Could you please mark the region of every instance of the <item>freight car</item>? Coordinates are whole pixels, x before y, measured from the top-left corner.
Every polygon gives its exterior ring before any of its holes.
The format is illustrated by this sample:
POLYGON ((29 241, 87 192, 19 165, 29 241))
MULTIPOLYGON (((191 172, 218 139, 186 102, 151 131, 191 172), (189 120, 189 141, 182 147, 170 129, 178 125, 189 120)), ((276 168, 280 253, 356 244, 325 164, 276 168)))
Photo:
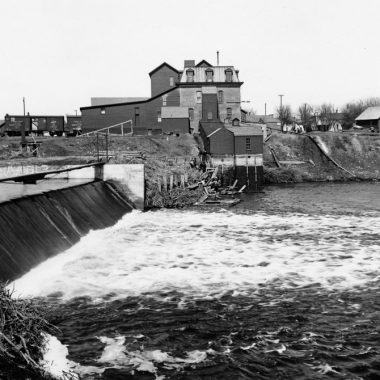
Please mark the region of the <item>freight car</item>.
POLYGON ((77 136, 82 134, 82 120, 81 116, 66 115, 66 120, 65 131, 67 136, 77 136))
POLYGON ((65 122, 64 116, 33 116, 29 114, 25 116, 10 115, 6 114, 5 117, 4 125, 2 129, 2 134, 10 136, 20 136, 23 125, 25 128, 25 136, 33 135, 44 136, 42 135, 61 136, 65 134, 72 136, 80 135, 82 130, 81 120, 81 116, 67 116, 68 122, 65 122))

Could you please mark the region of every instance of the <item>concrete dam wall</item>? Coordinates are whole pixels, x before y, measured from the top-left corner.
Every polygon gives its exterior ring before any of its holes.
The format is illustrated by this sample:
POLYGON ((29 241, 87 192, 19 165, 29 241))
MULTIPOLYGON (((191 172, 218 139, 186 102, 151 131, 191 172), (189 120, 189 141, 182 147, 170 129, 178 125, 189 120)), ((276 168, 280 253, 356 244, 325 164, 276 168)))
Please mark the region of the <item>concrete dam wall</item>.
POLYGON ((67 249, 79 241, 81 237, 88 233, 92 229, 100 229, 108 227, 114 224, 126 213, 131 211, 132 207, 126 197, 112 183, 98 181, 82 185, 17 199, 0 204, 0 281, 12 280, 24 274, 32 268, 50 257, 67 249))

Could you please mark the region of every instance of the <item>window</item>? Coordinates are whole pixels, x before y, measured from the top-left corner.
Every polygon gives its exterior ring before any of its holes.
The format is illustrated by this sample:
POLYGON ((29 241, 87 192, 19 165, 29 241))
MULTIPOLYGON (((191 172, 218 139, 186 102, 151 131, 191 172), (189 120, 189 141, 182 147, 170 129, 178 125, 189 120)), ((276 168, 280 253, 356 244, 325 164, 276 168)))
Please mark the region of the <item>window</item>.
POLYGON ((222 90, 218 91, 218 101, 219 103, 223 103, 224 99, 224 94, 222 90))
POLYGON ((202 93, 201 91, 197 91, 196 94, 196 101, 197 103, 201 103, 202 101, 202 93))
POLYGON ((209 111, 207 113, 207 118, 208 120, 212 120, 213 116, 212 118, 212 113, 213 112, 209 111))
POLYGON ((187 70, 186 72, 187 78, 187 82, 194 82, 194 71, 190 69, 191 70, 187 70))
POLYGON ((232 74, 233 74, 231 69, 227 69, 226 71, 225 69, 226 81, 227 82, 232 82, 232 74))
POLYGON ((139 114, 139 107, 135 107, 135 126, 139 126, 139 119, 140 121, 139 114))
POLYGON ((209 69, 206 69, 206 82, 212 82, 213 80, 213 70, 209 69))
POLYGON ((190 121, 193 121, 194 119, 194 110, 193 108, 189 108, 189 117, 190 121))
POLYGON ((230 120, 232 116, 232 109, 231 108, 227 108, 227 119, 230 120))
POLYGON ((100 112, 102 115, 106 114, 106 110, 105 107, 101 107, 100 112))
POLYGON ((161 115, 161 111, 157 111, 157 121, 160 123, 162 120, 161 115))
POLYGON ((246 151, 250 151, 251 149, 251 138, 246 138, 246 151))
POLYGON ((169 80, 170 85, 171 87, 174 86, 174 77, 170 77, 169 80))
POLYGON ((163 106, 166 106, 167 104, 167 95, 164 95, 162 98, 163 102, 163 106))

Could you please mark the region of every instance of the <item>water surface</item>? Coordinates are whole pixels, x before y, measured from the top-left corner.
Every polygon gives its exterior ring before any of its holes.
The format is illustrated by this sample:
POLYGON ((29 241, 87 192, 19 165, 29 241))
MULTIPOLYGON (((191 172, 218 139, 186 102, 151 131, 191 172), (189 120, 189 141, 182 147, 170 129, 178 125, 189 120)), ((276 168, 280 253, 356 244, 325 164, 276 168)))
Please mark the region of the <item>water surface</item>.
POLYGON ((104 230, 91 232, 72 248, 40 265, 15 283, 17 291, 25 296, 40 297, 54 307, 53 320, 62 331, 56 337, 69 348, 66 365, 86 379, 306 379, 377 379, 380 375, 380 305, 379 297, 380 235, 380 183, 353 183, 349 184, 310 184, 267 188, 263 193, 243 196, 243 202, 232 209, 211 209, 164 210, 126 215, 117 225, 104 230))

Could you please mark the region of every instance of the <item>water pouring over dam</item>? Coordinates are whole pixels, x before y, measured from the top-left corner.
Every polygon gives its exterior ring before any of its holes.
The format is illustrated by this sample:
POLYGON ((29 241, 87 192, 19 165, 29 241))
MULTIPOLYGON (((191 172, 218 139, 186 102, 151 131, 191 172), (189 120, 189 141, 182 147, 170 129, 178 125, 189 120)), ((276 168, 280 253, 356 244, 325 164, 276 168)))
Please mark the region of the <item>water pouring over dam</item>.
POLYGON ((85 379, 115 379, 132 377, 148 379, 253 379, 293 378, 304 379, 323 379, 329 376, 340 379, 372 379, 379 375, 379 274, 380 220, 379 183, 358 183, 354 184, 314 184, 267 188, 264 193, 244 197, 244 202, 229 210, 219 209, 212 212, 196 209, 128 213, 116 224, 108 228, 92 231, 71 248, 39 265, 13 283, 17 294, 26 297, 42 297, 52 308, 51 321, 60 328, 56 338, 68 348, 61 350, 60 363, 85 379))
POLYGON ((76 243, 91 230, 104 228, 112 225, 126 213, 131 211, 132 207, 127 198, 116 189, 112 184, 100 181, 53 191, 42 194, 21 198, 0 204, 0 226, 1 230, 0 241, 0 281, 11 280, 28 271, 33 267, 50 257, 67 249, 76 243))

